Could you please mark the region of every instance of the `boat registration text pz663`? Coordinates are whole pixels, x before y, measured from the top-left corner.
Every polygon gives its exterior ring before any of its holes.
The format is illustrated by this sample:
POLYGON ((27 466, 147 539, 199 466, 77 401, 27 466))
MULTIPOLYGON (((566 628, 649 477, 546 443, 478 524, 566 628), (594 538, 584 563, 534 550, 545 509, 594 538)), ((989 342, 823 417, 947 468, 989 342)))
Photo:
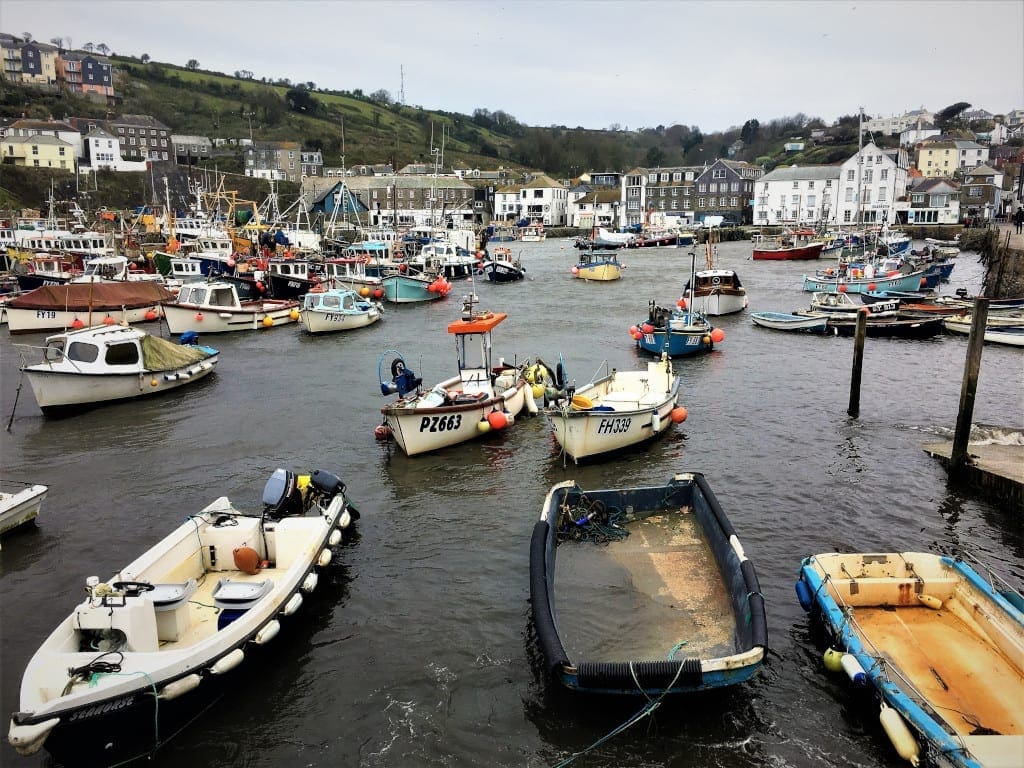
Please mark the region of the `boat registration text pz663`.
POLYGON ((452 415, 428 416, 423 417, 420 424, 419 431, 440 432, 457 430, 461 426, 462 414, 450 414, 452 415))

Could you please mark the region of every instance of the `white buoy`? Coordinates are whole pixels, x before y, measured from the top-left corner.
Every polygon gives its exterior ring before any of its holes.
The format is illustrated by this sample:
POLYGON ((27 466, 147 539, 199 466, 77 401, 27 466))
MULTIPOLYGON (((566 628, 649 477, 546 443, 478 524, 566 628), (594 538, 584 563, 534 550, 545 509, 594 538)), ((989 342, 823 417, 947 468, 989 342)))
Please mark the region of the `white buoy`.
POLYGON ((318 583, 318 575, 314 572, 310 572, 302 583, 301 588, 304 593, 311 593, 315 589, 318 583))
POLYGON ((202 679, 200 675, 193 673, 165 685, 158 694, 158 698, 162 700, 172 700, 198 687, 202 679))
POLYGON ((210 672, 217 675, 225 673, 238 666, 244 660, 244 653, 241 648, 236 648, 221 658, 210 667, 210 672))
POLYGON ((280 629, 280 624, 275 618, 261 628, 257 633, 253 640, 258 645, 264 645, 274 638, 278 633, 280 629))
POLYGON ((922 593, 917 595, 918 601, 923 605, 931 609, 936 610, 941 609, 943 604, 942 600, 934 596, 922 593))
POLYGON ((867 682, 866 673, 857 659, 853 654, 847 653, 841 657, 841 665, 843 669, 852 682, 858 685, 862 685, 867 682))
POLYGON ((320 554, 317 562, 319 566, 323 567, 327 566, 330 562, 332 558, 332 554, 331 550, 325 548, 320 554))
POLYGON ((329 545, 334 546, 340 543, 342 538, 342 534, 340 530, 334 529, 331 533, 328 540, 329 545))
POLYGON ((910 762, 912 766, 918 766, 920 762, 919 745, 899 712, 883 703, 880 712, 880 721, 886 733, 900 757, 910 762))
POLYGON ((281 612, 283 616, 289 616, 295 613, 301 605, 303 601, 302 595, 297 592, 288 600, 281 612))

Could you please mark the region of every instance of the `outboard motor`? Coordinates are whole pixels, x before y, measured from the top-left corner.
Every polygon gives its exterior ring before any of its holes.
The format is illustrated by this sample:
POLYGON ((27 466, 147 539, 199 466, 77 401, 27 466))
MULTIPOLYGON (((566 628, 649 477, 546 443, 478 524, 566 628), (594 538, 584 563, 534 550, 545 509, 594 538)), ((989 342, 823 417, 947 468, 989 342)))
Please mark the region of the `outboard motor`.
POLYGON ((346 485, 337 475, 324 470, 315 470, 310 477, 310 482, 314 489, 319 493, 326 496, 334 496, 345 491, 346 485))
POLYGON ((303 497, 294 474, 282 468, 277 468, 267 482, 263 494, 264 514, 269 517, 278 519, 289 516, 301 516, 304 511, 303 497))

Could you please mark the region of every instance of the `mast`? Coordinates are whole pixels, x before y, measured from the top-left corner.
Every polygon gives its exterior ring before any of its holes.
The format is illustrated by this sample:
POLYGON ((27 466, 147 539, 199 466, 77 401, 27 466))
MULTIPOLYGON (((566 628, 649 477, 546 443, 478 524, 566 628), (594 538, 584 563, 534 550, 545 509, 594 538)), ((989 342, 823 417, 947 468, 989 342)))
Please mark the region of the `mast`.
POLYGON ((862 204, 863 192, 861 188, 863 157, 862 151, 863 147, 862 141, 863 135, 863 105, 859 109, 858 143, 857 182, 856 196, 857 208, 856 222, 858 229, 863 229, 863 217, 862 204))

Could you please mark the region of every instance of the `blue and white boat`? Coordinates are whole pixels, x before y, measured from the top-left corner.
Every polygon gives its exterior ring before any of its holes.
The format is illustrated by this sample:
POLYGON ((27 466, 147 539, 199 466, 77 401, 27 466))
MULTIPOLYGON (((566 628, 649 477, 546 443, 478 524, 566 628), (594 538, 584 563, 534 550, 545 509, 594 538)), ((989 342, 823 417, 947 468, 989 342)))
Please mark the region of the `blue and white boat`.
POLYGON ((881 701, 880 723, 900 756, 911 763, 961 768, 988 768, 1021 765, 1024 749, 1024 596, 983 567, 983 576, 963 559, 920 552, 820 554, 803 559, 795 589, 802 606, 824 630, 829 647, 823 660, 827 669, 845 672, 855 686, 872 685, 881 701))
POLYGON ((443 276, 424 274, 411 274, 400 269, 394 269, 387 273, 382 275, 380 279, 385 299, 393 303, 416 303, 436 300, 445 297, 453 285, 443 276))
POLYGON ((825 333, 827 329, 828 317, 824 315, 815 316, 790 313, 768 311, 766 312, 755 312, 751 313, 752 322, 756 325, 774 330, 799 331, 813 333, 825 333))
POLYGON ((532 533, 530 557, 531 610, 546 673, 572 691, 653 698, 738 685, 757 674, 768 647, 766 613, 756 573, 729 521, 702 474, 687 471, 657 486, 585 490, 571 480, 556 484, 549 492, 532 533))
POLYGON ((658 306, 652 300, 649 304, 648 319, 632 327, 630 331, 638 347, 649 353, 656 354, 666 353, 672 358, 711 351, 714 347, 717 335, 720 342, 724 337, 724 333, 719 329, 715 329, 707 317, 700 313, 681 308, 670 309, 658 306))
POLYGON ((813 276, 803 275, 803 290, 807 292, 841 290, 847 293, 863 293, 867 291, 917 291, 921 289, 925 274, 924 270, 916 270, 909 273, 902 273, 883 275, 877 275, 870 277, 856 277, 851 274, 841 276, 817 275, 813 276))
POLYGON ((378 321, 382 315, 382 308, 379 303, 361 298, 354 290, 334 288, 326 290, 314 290, 304 296, 300 314, 300 321, 304 329, 311 334, 335 332, 365 327, 378 321))

